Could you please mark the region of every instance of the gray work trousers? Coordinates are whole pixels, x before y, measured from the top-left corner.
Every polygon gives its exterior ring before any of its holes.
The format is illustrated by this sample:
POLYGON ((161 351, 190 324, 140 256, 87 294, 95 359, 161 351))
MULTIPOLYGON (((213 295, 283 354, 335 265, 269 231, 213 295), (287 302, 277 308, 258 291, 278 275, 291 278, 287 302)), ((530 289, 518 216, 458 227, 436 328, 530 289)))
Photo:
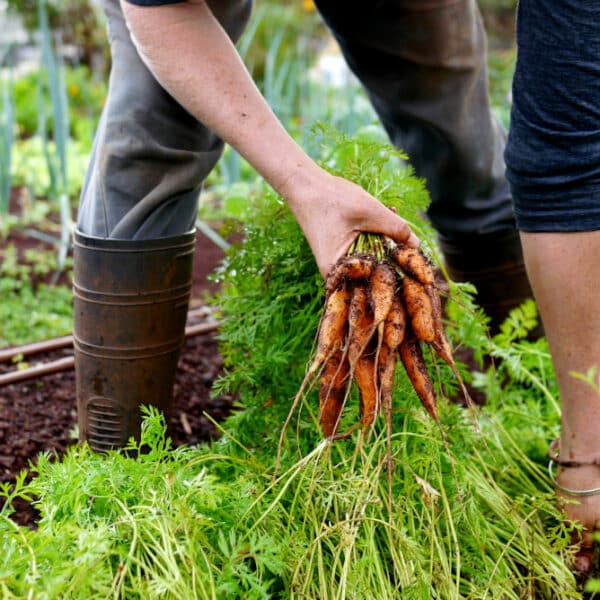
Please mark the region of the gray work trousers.
MULTIPOLYGON (((374 0, 370 2, 319 0, 317 6, 340 45, 347 62, 363 84, 392 142, 406 151, 418 175, 426 178, 432 200, 428 217, 441 236, 450 239, 514 229, 512 203, 504 175, 503 152, 506 134, 491 112, 488 99, 485 34, 475 0, 374 0)), ((137 55, 117 0, 102 0, 108 20, 112 62, 108 96, 95 139, 92 157, 81 199, 77 226, 83 234, 113 239, 150 239, 177 235, 193 228, 201 184, 221 155, 224 143, 213 133, 197 121, 160 86, 137 55)), ((252 0, 214 0, 210 5, 232 40, 238 40, 249 18, 252 0)))

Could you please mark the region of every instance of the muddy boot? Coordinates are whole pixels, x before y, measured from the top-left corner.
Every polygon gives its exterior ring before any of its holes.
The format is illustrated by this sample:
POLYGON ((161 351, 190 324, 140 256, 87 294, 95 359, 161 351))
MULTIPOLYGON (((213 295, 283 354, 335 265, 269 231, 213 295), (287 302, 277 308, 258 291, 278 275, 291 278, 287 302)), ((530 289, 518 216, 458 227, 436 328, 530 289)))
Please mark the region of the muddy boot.
MULTIPOLYGON (((445 239, 440 235, 440 243, 448 273, 451 279, 458 282, 470 282, 477 288, 476 302, 490 318, 490 330, 492 334, 498 333, 500 325, 507 317, 510 311, 529 298, 534 298, 526 272, 518 232, 513 229, 495 233, 465 237, 453 240, 445 239)), ((531 334, 530 338, 535 339, 543 335, 541 323, 531 334)))
POLYGON ((173 385, 179 356, 183 343, 191 287, 195 232, 162 239, 129 241, 89 237, 76 232, 74 238, 74 337, 78 419, 80 440, 88 442, 93 450, 103 451, 124 446, 131 436, 139 440, 141 419, 140 409, 141 405, 154 405, 163 412, 168 424, 171 411, 173 385))

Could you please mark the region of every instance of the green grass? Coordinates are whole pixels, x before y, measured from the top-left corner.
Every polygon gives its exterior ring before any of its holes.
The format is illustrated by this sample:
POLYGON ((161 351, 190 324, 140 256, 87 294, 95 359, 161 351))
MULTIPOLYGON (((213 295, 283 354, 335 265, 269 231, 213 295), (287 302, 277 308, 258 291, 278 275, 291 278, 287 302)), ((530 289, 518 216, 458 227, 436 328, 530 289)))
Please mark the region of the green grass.
POLYGON ((488 68, 490 92, 490 102, 495 113, 503 125, 508 129, 510 121, 511 95, 512 80, 514 72, 516 57, 516 48, 510 49, 502 49, 489 52, 488 57, 488 68))

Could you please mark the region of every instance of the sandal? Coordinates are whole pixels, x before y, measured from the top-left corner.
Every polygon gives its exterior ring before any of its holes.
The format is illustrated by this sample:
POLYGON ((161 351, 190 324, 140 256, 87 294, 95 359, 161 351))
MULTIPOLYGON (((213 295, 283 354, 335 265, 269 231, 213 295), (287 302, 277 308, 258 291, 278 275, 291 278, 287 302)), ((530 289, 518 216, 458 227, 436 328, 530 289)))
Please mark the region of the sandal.
POLYGON ((549 477, 555 487, 559 490, 567 495, 575 497, 586 497, 600 494, 600 487, 582 490, 579 490, 567 488, 558 483, 553 471, 553 464, 565 468, 575 468, 587 466, 600 466, 600 459, 595 459, 588 461, 580 461, 570 460, 564 461, 559 459, 559 439, 557 438, 549 446, 548 454, 550 461, 548 467, 549 477))
MULTIPOLYGON (((576 460, 568 460, 564 461, 559 458, 560 453, 559 446, 559 439, 555 439, 550 445, 548 451, 549 460, 548 469, 549 477, 556 489, 566 495, 577 498, 600 495, 600 487, 585 489, 574 489, 563 486, 558 482, 554 473, 554 465, 564 468, 575 468, 587 466, 600 466, 600 460, 598 458, 586 461, 576 460)), ((595 552, 594 545, 580 547, 575 557, 575 570, 581 574, 587 574, 592 570, 595 552)), ((581 540, 573 540, 574 545, 581 540)))

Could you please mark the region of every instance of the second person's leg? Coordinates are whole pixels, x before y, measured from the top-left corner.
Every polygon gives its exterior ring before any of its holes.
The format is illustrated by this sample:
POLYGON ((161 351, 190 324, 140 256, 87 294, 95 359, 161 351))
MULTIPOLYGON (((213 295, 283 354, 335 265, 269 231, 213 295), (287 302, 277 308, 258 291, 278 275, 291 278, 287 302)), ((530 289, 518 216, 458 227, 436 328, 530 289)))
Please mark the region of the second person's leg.
MULTIPOLYGON (((562 406, 562 428, 559 449, 558 483, 560 487, 577 491, 573 493, 558 490, 567 501, 565 513, 586 528, 585 545, 591 545, 591 532, 600 523, 600 492, 584 495, 576 492, 600 487, 600 396, 592 386, 576 377, 600 368, 600 296, 597 289, 600 278, 600 106, 600 7, 597 3, 566 3, 531 0, 519 4, 517 36, 519 51, 513 87, 514 100, 509 141, 506 152, 507 172, 514 192, 516 216, 522 235, 527 267, 539 306, 555 368, 562 406)), ((584 550, 578 557, 577 568, 588 570, 592 553, 584 550)))

